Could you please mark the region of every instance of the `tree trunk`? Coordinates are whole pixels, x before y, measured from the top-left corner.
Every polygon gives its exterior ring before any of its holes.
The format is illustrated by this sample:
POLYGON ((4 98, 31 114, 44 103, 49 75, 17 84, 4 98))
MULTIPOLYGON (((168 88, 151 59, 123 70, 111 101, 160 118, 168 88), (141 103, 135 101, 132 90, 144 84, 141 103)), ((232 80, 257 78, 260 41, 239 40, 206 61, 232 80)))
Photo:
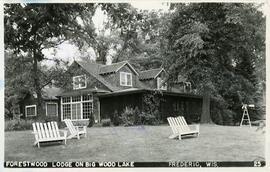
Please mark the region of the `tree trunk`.
POLYGON ((213 123, 211 119, 210 112, 210 93, 209 91, 205 91, 204 95, 203 96, 202 114, 200 122, 203 123, 213 123))
POLYGON ((107 60, 107 56, 109 48, 105 45, 102 45, 102 41, 101 43, 97 45, 94 51, 95 51, 96 55, 96 63, 106 65, 107 60))
POLYGON ((34 50, 33 55, 34 62, 33 65, 33 74, 32 72, 33 76, 34 82, 35 91, 37 95, 37 116, 39 116, 42 112, 42 96, 40 84, 40 80, 38 74, 38 63, 37 56, 34 50))

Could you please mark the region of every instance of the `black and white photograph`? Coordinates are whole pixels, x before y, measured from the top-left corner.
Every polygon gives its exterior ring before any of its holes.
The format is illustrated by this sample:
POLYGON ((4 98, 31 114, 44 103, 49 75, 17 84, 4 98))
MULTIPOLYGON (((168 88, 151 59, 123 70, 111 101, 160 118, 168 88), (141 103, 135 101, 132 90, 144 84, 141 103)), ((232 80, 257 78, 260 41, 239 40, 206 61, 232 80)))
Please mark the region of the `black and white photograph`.
POLYGON ((265 1, 222 2, 152 1, 97 2, 91 1, 79 2, 29 1, 25 0, 11 3, 7 1, 2 4, 3 9, 3 61, 3 81, 0 77, 0 89, 3 93, 3 143, 3 169, 34 168, 115 168, 179 168, 251 167, 258 170, 269 168, 267 131, 266 122, 266 70, 266 55, 267 11, 269 4, 265 1))

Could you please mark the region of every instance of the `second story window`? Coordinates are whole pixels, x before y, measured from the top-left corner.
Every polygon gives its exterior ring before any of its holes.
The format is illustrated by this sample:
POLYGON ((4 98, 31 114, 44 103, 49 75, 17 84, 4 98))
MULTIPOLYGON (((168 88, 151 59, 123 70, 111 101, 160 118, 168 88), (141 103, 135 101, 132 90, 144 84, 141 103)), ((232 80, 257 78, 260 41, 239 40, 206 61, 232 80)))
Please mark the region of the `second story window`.
POLYGON ((120 85, 123 86, 132 86, 132 74, 130 73, 124 72, 120 72, 120 85))
POLYGON ((191 90, 191 83, 189 82, 184 82, 184 92, 190 92, 191 90))
POLYGON ((157 89, 163 90, 167 90, 167 84, 163 82, 165 81, 163 80, 159 77, 157 77, 157 89))
POLYGON ((86 75, 79 75, 81 76, 77 76, 73 77, 73 89, 79 89, 86 88, 87 84, 86 79, 86 75))

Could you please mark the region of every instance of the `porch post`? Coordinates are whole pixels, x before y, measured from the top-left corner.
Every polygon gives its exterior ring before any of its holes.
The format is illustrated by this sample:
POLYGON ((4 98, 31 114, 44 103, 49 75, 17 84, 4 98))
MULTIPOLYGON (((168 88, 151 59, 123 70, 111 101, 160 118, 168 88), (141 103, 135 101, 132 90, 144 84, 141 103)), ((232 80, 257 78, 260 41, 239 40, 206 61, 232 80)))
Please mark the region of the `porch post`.
POLYGON ((93 93, 93 110, 94 120, 100 122, 101 118, 100 120, 100 102, 98 97, 96 93, 93 93))
POLYGON ((99 124, 101 120, 100 117, 100 109, 101 111, 100 106, 100 102, 98 97, 97 99, 97 112, 98 118, 98 122, 99 124))

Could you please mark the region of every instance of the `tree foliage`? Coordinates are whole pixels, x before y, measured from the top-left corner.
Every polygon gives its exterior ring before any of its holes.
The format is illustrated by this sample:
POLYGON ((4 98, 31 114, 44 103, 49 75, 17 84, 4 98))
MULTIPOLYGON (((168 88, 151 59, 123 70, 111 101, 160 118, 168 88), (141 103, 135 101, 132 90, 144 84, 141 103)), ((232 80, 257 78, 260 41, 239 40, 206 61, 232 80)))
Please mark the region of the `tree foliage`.
POLYGON ((255 70, 259 67, 258 61, 264 61, 265 58, 263 54, 265 50, 265 18, 261 12, 252 4, 220 3, 202 3, 198 4, 177 4, 174 6, 175 10, 168 35, 168 41, 167 65, 171 79, 180 74, 185 75, 192 83, 198 92, 202 94, 209 90, 212 96, 213 104, 212 112, 217 123, 229 123, 234 121, 238 121, 241 116, 240 108, 242 103, 259 103, 258 97, 257 86, 262 81, 258 81, 255 70), (224 119, 232 119, 227 121, 224 119))
POLYGON ((42 102, 42 90, 43 86, 40 80, 41 72, 39 69, 39 62, 45 59, 43 52, 42 54, 42 49, 54 47, 60 44, 66 39, 70 39, 72 34, 76 32, 81 35, 87 33, 90 35, 93 31, 89 26, 87 30, 83 30, 77 19, 80 18, 91 15, 95 8, 92 4, 45 4, 5 4, 4 9, 4 15, 5 37, 4 41, 6 50, 9 50, 15 54, 24 57, 22 53, 27 53, 27 57, 31 65, 29 67, 30 75, 29 79, 33 81, 33 85, 30 89, 34 87, 34 91, 37 95, 37 106, 38 112, 40 111, 42 102))
MULTIPOLYGON (((40 65, 42 61, 47 60, 42 51, 47 48, 56 47, 63 42, 68 40, 77 45, 82 52, 91 47, 95 52, 98 62, 105 64, 109 55, 113 62, 128 60, 140 70, 162 67, 167 69, 169 82, 181 77, 191 82, 195 93, 203 94, 207 93, 211 94, 212 117, 216 123, 225 124, 237 122, 241 116, 241 103, 253 103, 258 107, 264 107, 265 81, 265 17, 256 4, 244 3, 186 3, 171 4, 171 11, 146 11, 138 10, 126 3, 91 3, 87 4, 4 4, 4 11, 5 41, 6 100, 12 100, 19 95, 24 94, 24 90, 37 93, 40 108, 42 88, 52 80, 56 78, 56 85, 61 85, 64 79, 65 67, 61 67, 60 60, 56 58, 56 65, 51 68, 40 65), (99 8, 107 17, 102 30, 96 31, 92 18, 99 8)), ((255 113, 251 112, 253 120, 263 114, 263 108, 258 108, 255 113)), ((16 101, 7 101, 9 108, 16 101)), ((92 59, 86 56, 87 59, 92 59)))

